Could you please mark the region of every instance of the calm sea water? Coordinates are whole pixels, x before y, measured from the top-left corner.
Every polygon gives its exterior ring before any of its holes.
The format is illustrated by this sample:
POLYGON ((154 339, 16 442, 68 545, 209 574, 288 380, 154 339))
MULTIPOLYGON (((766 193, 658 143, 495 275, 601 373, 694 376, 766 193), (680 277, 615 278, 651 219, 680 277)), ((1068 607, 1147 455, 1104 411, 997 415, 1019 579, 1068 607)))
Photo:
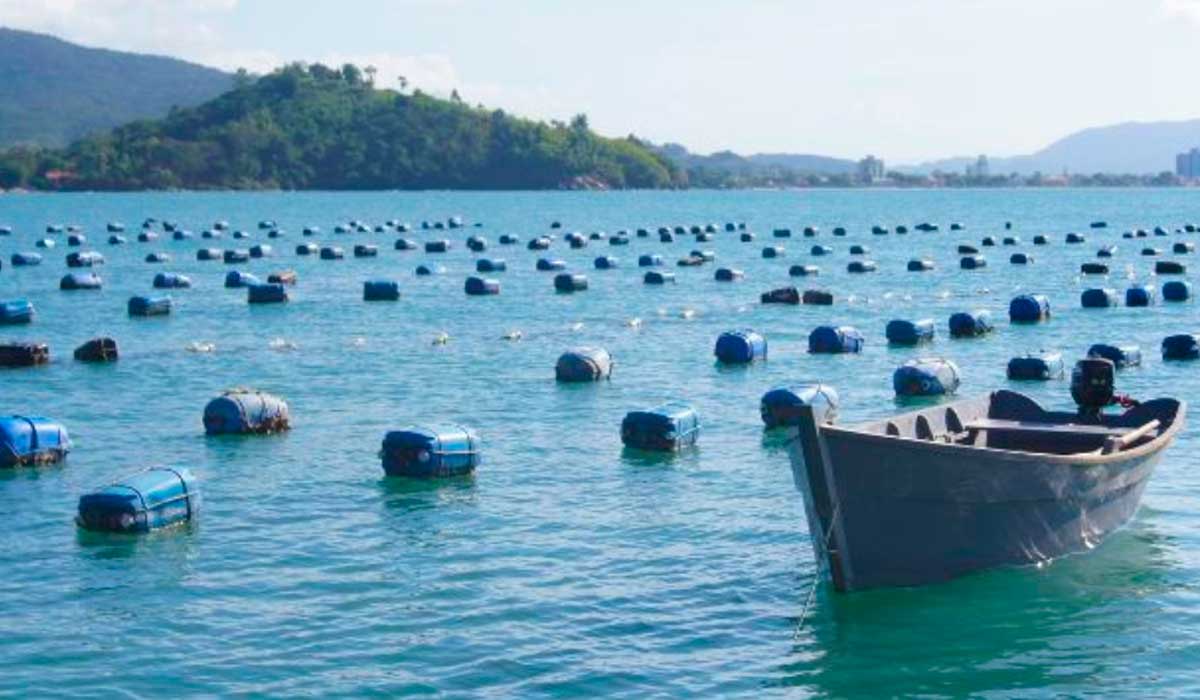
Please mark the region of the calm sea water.
MULTIPOLYGON (((422 695, 510 697, 628 696, 1106 696, 1200 694, 1200 442, 1190 428, 1164 458, 1135 521, 1094 551, 1041 568, 996 571, 924 588, 841 595, 821 585, 801 626, 800 618, 817 572, 782 438, 762 431, 757 399, 774 384, 825 381, 840 389, 845 422, 894 412, 890 372, 917 351, 888 349, 882 327, 892 317, 935 317, 940 338, 920 353, 947 356, 962 366, 966 395, 1003 386, 1006 360, 1029 349, 1057 349, 1074 360, 1094 341, 1137 342, 1146 364, 1119 376, 1120 389, 1140 397, 1197 395, 1200 364, 1163 364, 1157 344, 1168 333, 1200 330, 1195 304, 1098 311, 1080 310, 1078 266, 1103 242, 1119 243, 1108 287, 1153 280, 1142 246, 1169 247, 1187 234, 1134 242, 1120 239, 1123 229, 1200 221, 1200 192, 1181 190, 612 193, 100 194, 0 196, 0 223, 17 231, 1 241, 0 299, 27 295, 40 312, 32 327, 0 327, 0 338, 50 342, 55 359, 45 368, 0 371, 0 411, 52 415, 70 427, 77 448, 61 467, 0 471, 0 695, 422 695), (72 519, 78 495, 114 478, 154 465, 187 465, 203 480, 204 510, 195 525, 136 538, 78 533, 72 519), (240 267, 257 273, 293 267, 301 278, 288 305, 248 307, 244 291, 221 287, 227 265, 194 260, 204 241, 134 243, 137 224, 149 216, 177 221, 198 233, 218 218, 254 233, 253 241, 216 241, 224 247, 271 243, 276 256, 240 267), (760 239, 750 244, 722 232, 713 243, 636 239, 625 249, 598 242, 570 251, 560 239, 551 252, 591 279, 588 292, 559 296, 524 245, 500 248, 499 234, 543 234, 552 220, 583 231, 745 220, 760 239), (479 429, 486 457, 474 478, 424 483, 383 479, 377 452, 385 430, 429 421, 458 421, 479 429), (206 400, 237 384, 279 393, 292 403, 294 430, 276 438, 206 439, 199 419, 206 400), (676 398, 693 402, 704 421, 699 447, 671 459, 623 453, 618 428, 624 412, 676 398), (106 260, 103 292, 60 292, 66 236, 38 268, 11 269, 8 255, 32 248, 47 223, 80 224, 106 260), (339 221, 443 220, 452 214, 483 227, 412 234, 419 240, 445 236, 459 244, 445 256, 392 250, 393 234, 333 235, 339 221), (838 299, 832 308, 759 306, 758 293, 790 282, 786 269, 796 262, 815 262, 838 299), (745 269, 743 284, 717 284, 711 266, 677 269, 677 286, 644 287, 635 257, 660 252, 669 264, 695 247, 717 251, 717 263, 745 269), (563 387, 552 380, 556 356, 579 343, 605 345, 618 360, 612 382, 563 387), (160 271, 185 272, 196 286, 173 293, 177 310, 167 319, 129 319, 124 304, 160 271), (739 370, 715 367, 710 350, 720 331, 750 326, 769 337, 770 361, 739 370), (508 259, 500 297, 467 298, 461 288, 476 259, 461 243, 471 233, 490 238, 489 256, 508 259), (1012 248, 985 249, 990 268, 960 272, 954 244, 1002 234, 1007 220, 1037 261, 1027 268, 1007 264, 1012 248), (869 338, 861 356, 808 356, 808 331, 824 322, 856 324, 869 338), (1011 328, 1004 320, 1009 297, 1025 291, 1048 293, 1055 312, 1049 324, 1011 328), (943 330, 950 312, 990 307, 1000 328, 986 340, 950 341, 943 330), (111 367, 76 364, 70 350, 96 333, 119 338, 123 358, 111 367), (332 263, 292 254, 305 224, 324 228, 315 241, 346 247, 348 259, 332 263), (363 303, 361 282, 379 276, 401 281, 400 303, 363 303), (779 225, 794 228, 784 259, 763 260, 759 252, 779 225), (940 233, 872 236, 870 225, 942 223, 940 233), (852 243, 868 245, 879 273, 847 275, 852 243), (811 260, 799 229, 811 223, 836 253, 811 260), (114 219, 130 226, 128 246, 107 246, 103 226, 114 219), (907 274, 903 263, 918 254, 938 261, 935 273, 907 274), (362 241, 380 245, 378 259, 350 259, 350 247, 362 241), (255 224, 276 219, 289 236, 269 242, 255 224), (434 258, 447 274, 418 278, 413 268, 434 258), (617 271, 591 270, 600 253, 621 258, 617 271), (167 266, 142 262, 151 250, 173 255, 167 266), (1086 232, 1086 245, 1064 245, 1067 231, 1086 232), (187 351, 195 341, 216 344, 212 354, 187 351), (1053 236, 1049 247, 1029 245, 1038 232, 1053 236), (1095 218, 1111 222, 1108 231, 1087 231, 1095 218), (500 339, 519 328, 523 341, 500 339)), ((1070 404, 1065 381, 1019 386, 1051 406, 1070 404)))

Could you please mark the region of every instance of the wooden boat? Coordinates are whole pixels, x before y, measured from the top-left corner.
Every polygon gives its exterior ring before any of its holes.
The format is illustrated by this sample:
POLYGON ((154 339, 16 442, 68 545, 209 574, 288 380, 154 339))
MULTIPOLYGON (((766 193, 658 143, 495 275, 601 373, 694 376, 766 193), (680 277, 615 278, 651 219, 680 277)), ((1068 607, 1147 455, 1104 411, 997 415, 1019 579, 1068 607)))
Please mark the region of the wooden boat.
POLYGON ((929 584, 995 566, 1040 564, 1067 554, 1087 551, 1132 518, 1155 466, 1184 423, 1187 404, 1171 398, 1152 399, 1118 415, 1083 409, 1078 413, 1048 411, 1023 394, 1002 389, 982 397, 941 404, 878 421, 845 427, 833 425, 837 396, 823 387, 807 394, 817 399, 794 407, 789 449, 796 484, 803 494, 817 562, 838 591, 929 584))

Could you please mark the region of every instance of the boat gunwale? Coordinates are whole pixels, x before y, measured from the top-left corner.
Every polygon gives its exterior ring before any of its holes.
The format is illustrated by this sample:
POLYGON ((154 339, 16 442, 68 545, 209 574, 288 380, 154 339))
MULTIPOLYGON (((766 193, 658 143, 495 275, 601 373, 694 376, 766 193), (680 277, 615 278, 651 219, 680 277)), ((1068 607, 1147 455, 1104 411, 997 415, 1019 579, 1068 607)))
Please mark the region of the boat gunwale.
MULTIPOLYGON (((818 426, 822 433, 833 433, 843 437, 893 445, 899 442, 902 446, 915 449, 954 452, 967 451, 1000 460, 1026 462, 1036 459, 1045 462, 1075 466, 1088 466, 1126 461, 1144 457, 1168 447, 1175 435, 1183 426, 1187 408, 1187 401, 1177 400, 1179 406, 1168 428, 1149 441, 1132 449, 1108 453, 1083 452, 1066 454, 1001 449, 990 447, 937 441, 905 436, 889 435, 863 430, 862 426, 893 420, 897 417, 924 413, 928 408, 896 415, 891 418, 843 426, 825 424, 818 426)), ((952 408, 955 404, 977 400, 966 399, 929 408, 952 408)))

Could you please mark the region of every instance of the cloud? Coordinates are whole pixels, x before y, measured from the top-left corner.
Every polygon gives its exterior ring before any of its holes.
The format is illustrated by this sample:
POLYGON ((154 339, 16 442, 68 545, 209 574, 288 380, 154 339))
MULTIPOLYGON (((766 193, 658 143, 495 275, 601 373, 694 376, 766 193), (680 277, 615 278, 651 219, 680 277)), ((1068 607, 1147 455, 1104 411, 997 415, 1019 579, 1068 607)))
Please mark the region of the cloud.
POLYGON ((1168 17, 1177 18, 1181 18, 1195 23, 1200 24, 1200 0, 1163 0, 1162 5, 1162 9, 1168 17))

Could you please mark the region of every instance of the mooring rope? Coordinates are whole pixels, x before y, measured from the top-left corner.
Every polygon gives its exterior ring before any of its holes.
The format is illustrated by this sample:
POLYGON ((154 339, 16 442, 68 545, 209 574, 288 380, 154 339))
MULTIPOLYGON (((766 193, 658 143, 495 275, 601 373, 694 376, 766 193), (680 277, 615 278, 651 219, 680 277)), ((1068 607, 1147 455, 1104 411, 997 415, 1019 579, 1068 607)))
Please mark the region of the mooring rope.
POLYGON ((793 635, 793 639, 797 639, 803 630, 808 613, 814 601, 817 588, 823 579, 827 563, 829 546, 837 516, 840 509, 840 503, 836 503, 830 522, 830 526, 824 538, 824 556, 817 557, 817 570, 810 585, 808 593, 793 635))

